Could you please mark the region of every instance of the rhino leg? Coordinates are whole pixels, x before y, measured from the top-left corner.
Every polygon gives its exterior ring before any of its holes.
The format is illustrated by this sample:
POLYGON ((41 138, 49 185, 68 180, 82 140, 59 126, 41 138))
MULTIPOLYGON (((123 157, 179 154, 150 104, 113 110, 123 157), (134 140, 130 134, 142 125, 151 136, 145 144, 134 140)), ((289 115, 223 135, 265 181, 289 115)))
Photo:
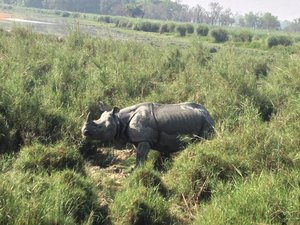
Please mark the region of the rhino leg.
POLYGON ((147 142, 142 142, 138 144, 137 147, 136 165, 136 167, 141 167, 143 165, 147 158, 147 156, 149 152, 151 147, 149 143, 147 142))

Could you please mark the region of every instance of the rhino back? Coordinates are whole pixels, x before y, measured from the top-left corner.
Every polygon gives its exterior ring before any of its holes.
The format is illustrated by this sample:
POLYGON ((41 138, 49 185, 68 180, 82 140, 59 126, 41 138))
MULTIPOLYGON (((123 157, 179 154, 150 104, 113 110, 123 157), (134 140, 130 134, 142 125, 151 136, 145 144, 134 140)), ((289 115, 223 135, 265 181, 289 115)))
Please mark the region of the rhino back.
POLYGON ((159 130, 169 134, 198 134, 207 123, 209 123, 207 119, 208 113, 205 108, 200 105, 192 103, 185 103, 181 104, 177 104, 161 105, 155 108, 155 114, 159 130))

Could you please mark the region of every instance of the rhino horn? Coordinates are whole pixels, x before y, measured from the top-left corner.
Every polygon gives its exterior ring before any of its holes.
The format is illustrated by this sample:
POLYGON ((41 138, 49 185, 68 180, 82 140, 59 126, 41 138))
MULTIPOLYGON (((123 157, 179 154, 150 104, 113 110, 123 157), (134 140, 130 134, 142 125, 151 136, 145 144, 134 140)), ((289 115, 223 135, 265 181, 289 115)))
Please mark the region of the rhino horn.
POLYGON ((112 110, 112 114, 115 114, 119 112, 121 110, 117 107, 114 107, 112 110))
POLYGON ((87 116, 86 122, 88 122, 92 121, 91 113, 89 112, 87 116))

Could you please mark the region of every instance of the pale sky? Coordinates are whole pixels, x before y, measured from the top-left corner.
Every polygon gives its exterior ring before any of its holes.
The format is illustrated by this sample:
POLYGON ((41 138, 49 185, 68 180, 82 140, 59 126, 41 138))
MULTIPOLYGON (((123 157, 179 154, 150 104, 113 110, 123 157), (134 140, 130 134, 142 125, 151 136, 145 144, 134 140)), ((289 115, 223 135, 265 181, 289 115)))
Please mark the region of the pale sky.
POLYGON ((281 20, 292 20, 300 17, 300 0, 181 0, 181 3, 186 4, 190 6, 194 6, 198 4, 207 9, 209 9, 208 7, 209 3, 213 2, 217 2, 225 8, 230 8, 233 13, 239 12, 242 15, 251 11, 256 12, 269 12, 276 16, 281 20))

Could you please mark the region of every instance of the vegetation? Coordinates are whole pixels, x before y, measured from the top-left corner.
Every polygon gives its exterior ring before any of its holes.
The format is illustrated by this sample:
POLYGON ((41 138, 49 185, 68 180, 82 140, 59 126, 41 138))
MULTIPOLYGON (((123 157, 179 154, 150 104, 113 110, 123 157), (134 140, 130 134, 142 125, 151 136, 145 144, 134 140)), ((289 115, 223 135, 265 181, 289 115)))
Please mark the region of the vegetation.
POLYGON ((182 37, 186 36, 187 28, 187 27, 183 25, 180 25, 176 27, 176 29, 180 36, 182 37))
MULTIPOLYGON (((0 224, 181 224, 300 224, 300 218, 300 171, 299 139, 300 127, 299 87, 300 59, 300 48, 297 42, 292 45, 270 46, 268 41, 279 33, 268 33, 231 29, 223 30, 212 28, 211 33, 224 33, 229 42, 216 44, 208 37, 193 35, 182 37, 172 36, 173 45, 157 45, 153 42, 119 41, 94 38, 75 29, 62 39, 53 36, 34 33, 30 28, 15 27, 9 32, 0 29, 0 224), (216 122, 216 135, 210 140, 189 144, 185 150, 166 159, 152 151, 147 163, 143 168, 130 172, 134 161, 134 155, 129 154, 121 159, 115 159, 117 154, 110 147, 82 140, 80 129, 88 110, 96 118, 100 113, 96 103, 101 100, 109 107, 117 106, 123 107, 145 101, 168 103, 187 101, 194 101, 206 105, 216 122)), ((118 26, 126 27, 127 32, 133 32, 134 26, 151 27, 147 21, 106 16, 95 18, 113 24, 118 18, 118 26)), ((155 32, 170 33, 182 25, 186 30, 186 24, 170 22, 165 23, 149 22, 159 24, 155 32)), ((139 32, 149 38, 165 39, 165 35, 139 32)), ((110 25, 110 29, 120 29, 110 25)))
POLYGON ((229 37, 229 35, 228 31, 222 28, 218 28, 220 29, 215 29, 211 31, 211 34, 214 39, 215 42, 218 43, 222 43, 228 41, 229 37))
POLYGON ((0 4, 3 4, 5 9, 10 9, 14 6, 30 7, 42 9, 55 10, 59 10, 62 16, 67 17, 71 15, 77 16, 81 13, 90 13, 103 15, 122 16, 126 16, 136 18, 143 18, 161 20, 172 20, 182 22, 188 22, 193 21, 194 23, 205 24, 212 26, 231 26, 234 24, 243 27, 258 29, 278 30, 283 29, 289 31, 296 32, 300 32, 300 18, 296 18, 292 21, 284 21, 281 25, 278 17, 268 12, 262 13, 249 12, 243 15, 234 15, 231 9, 227 9, 218 3, 213 1, 210 3, 208 9, 204 8, 199 4, 190 8, 179 1, 161 0, 93 0, 60 0, 62 1, 52 0, 0 0, 0 4))
POLYGON ((206 26, 202 25, 198 25, 197 29, 196 30, 197 34, 203 36, 207 36, 209 32, 209 28, 206 26))
POLYGON ((293 44, 293 41, 291 37, 280 35, 282 36, 273 36, 269 37, 268 42, 268 46, 269 48, 280 45, 287 46, 289 46, 293 44))

